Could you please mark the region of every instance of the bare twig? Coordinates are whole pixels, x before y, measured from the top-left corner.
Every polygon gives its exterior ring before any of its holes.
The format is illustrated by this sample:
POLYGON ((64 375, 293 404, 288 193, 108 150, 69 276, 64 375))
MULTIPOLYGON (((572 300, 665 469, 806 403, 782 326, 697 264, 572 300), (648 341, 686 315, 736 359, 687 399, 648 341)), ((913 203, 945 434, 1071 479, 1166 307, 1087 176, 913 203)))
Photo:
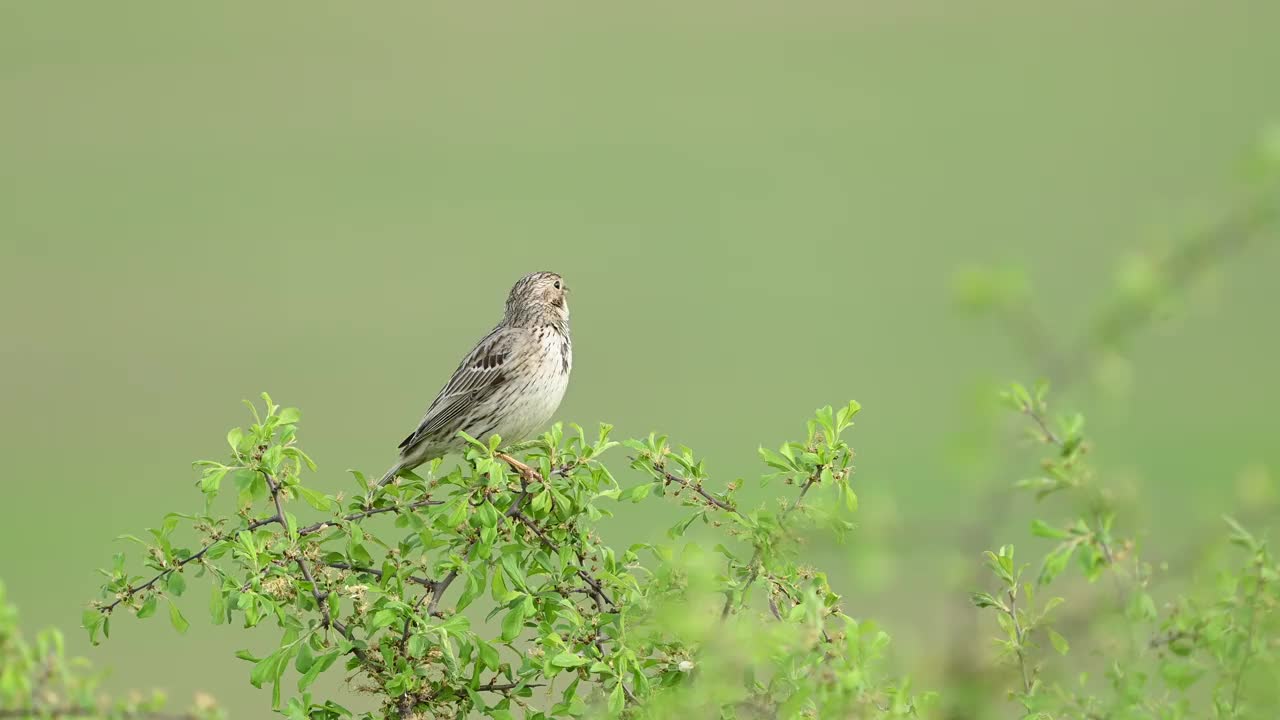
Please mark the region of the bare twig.
MULTIPOLYGON (((375 568, 353 565, 341 562, 323 562, 323 566, 335 569, 348 571, 361 574, 367 574, 381 579, 384 575, 383 571, 375 568)), ((431 587, 434 583, 427 578, 415 576, 405 576, 402 581, 426 587, 431 587)))
MULTIPOLYGON (((389 512, 403 512, 426 506, 443 504, 443 501, 432 500, 428 497, 403 505, 399 504, 352 513, 343 516, 341 520, 349 522, 358 521, 370 517, 389 512)), ((299 529, 298 536, 308 536, 337 525, 335 520, 329 520, 316 523, 299 529)))
POLYGON ((1029 417, 1039 428, 1048 442, 1060 449, 1064 447, 1065 443, 1049 426, 1045 418, 1034 408, 1028 405, 1023 407, 1022 413, 1029 417))
POLYGON ((705 489, 700 482, 696 483, 668 471, 655 463, 655 469, 661 472, 667 482, 677 484, 693 491, 703 498, 705 502, 722 510, 741 516, 741 512, 732 505, 716 497, 705 489))
POLYGON ((542 687, 541 683, 529 683, 513 682, 499 683, 496 680, 476 687, 475 690, 485 692, 503 692, 520 687, 542 687))

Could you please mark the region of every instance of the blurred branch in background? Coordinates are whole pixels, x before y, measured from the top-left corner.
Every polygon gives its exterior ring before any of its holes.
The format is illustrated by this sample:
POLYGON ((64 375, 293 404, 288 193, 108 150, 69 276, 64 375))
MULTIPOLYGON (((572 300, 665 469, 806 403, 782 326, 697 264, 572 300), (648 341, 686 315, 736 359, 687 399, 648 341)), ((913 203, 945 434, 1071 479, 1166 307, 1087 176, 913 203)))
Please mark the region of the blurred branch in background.
MULTIPOLYGON (((1122 293, 1100 312, 1086 338, 1077 344, 1084 349, 1083 362, 1069 364, 1067 368, 1088 368, 1090 360, 1103 351, 1119 350, 1153 320, 1165 301, 1183 292, 1197 281, 1207 270, 1228 260, 1275 229, 1280 212, 1280 198, 1275 187, 1271 187, 1250 201, 1236 208, 1219 222, 1194 234, 1165 257, 1157 260, 1135 289, 1122 293)), ((1057 380, 1059 385, 1070 384, 1077 378, 1069 372, 1057 380)))
POLYGON ((1038 314, 1032 303, 1030 285, 1020 271, 979 268, 959 272, 954 287, 959 303, 967 309, 995 319, 1024 355, 1032 370, 1051 381, 1059 391, 1087 378, 1105 353, 1121 351, 1209 271, 1231 259, 1259 240, 1273 238, 1280 215, 1280 124, 1267 133, 1254 165, 1260 167, 1247 199, 1227 211, 1223 217, 1181 240, 1168 253, 1151 252, 1129 262, 1115 291, 1076 340, 1060 343, 1053 325, 1038 314))
MULTIPOLYGON (((1247 197, 1217 221, 1189 235, 1166 253, 1143 256, 1124 269, 1119 286, 1077 337, 1064 343, 1057 339, 1062 334, 1034 310, 1030 286, 1021 273, 1005 270, 967 270, 958 275, 956 289, 960 303, 969 309, 995 319, 1021 351, 1033 374, 1060 390, 1094 378, 1104 362, 1123 350, 1213 268, 1220 266, 1260 240, 1274 240, 1280 223, 1280 124, 1265 133, 1258 152, 1252 157, 1253 186, 1245 193, 1247 197)), ((986 632, 978 627, 976 615, 962 611, 954 617, 944 649, 946 686, 972 688, 958 705, 954 697, 945 711, 949 717, 962 718, 1005 698, 1005 678, 987 671, 986 632)), ((1002 544, 995 538, 1018 496, 1002 483, 974 504, 979 510, 952 540, 966 558, 976 558, 982 550, 1002 544)), ((1070 612, 1060 612, 1053 625, 1071 635, 1076 629, 1091 627, 1113 604, 1098 592, 1070 604, 1070 612)), ((1167 557, 1188 559, 1202 552, 1211 539, 1222 536, 1217 522, 1214 531, 1189 531, 1188 542, 1167 557)), ((1061 446, 1042 416, 1035 433, 1042 441, 1061 446)), ((966 588, 978 585, 983 568, 975 561, 963 582, 966 588)), ((939 538, 916 535, 913 540, 936 548, 939 538)), ((1195 565, 1182 561, 1176 571, 1191 573, 1195 565)), ((1007 455, 996 466, 1009 466, 1007 455)), ((1255 519, 1245 514, 1245 523, 1255 519)))

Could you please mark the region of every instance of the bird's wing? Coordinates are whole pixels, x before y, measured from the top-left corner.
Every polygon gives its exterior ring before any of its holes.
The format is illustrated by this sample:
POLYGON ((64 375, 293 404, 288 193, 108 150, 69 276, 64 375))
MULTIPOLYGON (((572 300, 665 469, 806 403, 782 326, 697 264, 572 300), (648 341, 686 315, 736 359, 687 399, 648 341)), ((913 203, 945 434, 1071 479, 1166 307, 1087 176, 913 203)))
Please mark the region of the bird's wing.
POLYGON ((462 361, 449 381, 429 407, 418 427, 398 446, 403 449, 414 445, 424 438, 437 433, 457 420, 470 408, 490 397, 510 371, 519 339, 510 328, 497 328, 482 340, 462 361))

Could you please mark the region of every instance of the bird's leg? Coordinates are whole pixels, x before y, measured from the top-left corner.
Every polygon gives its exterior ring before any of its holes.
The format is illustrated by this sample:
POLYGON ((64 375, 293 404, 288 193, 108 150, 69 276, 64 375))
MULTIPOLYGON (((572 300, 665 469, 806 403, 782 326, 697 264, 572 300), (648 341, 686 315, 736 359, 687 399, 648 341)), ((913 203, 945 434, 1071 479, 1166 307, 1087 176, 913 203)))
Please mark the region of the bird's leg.
POLYGON ((526 482, 542 481, 542 478, 539 472, 534 468, 506 453, 502 452, 497 452, 495 456, 506 463, 519 473, 526 482))

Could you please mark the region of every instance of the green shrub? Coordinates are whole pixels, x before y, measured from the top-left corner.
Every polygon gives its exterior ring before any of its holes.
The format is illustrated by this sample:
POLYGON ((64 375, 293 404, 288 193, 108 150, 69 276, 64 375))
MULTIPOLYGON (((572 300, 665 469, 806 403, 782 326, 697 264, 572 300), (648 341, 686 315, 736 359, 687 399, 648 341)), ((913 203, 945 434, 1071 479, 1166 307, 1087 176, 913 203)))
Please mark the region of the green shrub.
POLYGON ((0 582, 0 718, 98 718, 103 720, 217 720, 224 717, 210 697, 199 694, 190 710, 182 713, 165 711, 166 699, 162 692, 134 693, 125 698, 111 699, 103 694, 101 688, 104 673, 95 671, 87 659, 67 656, 62 633, 57 628, 48 628, 38 632, 33 643, 28 641, 19 629, 17 609, 7 601, 4 584, 0 582))
POLYGON ((1009 693, 1030 718, 1258 718, 1274 716, 1279 640, 1276 618, 1280 599, 1280 569, 1264 543, 1228 517, 1229 540, 1246 553, 1240 566, 1217 570, 1211 595, 1194 586, 1189 593, 1170 592, 1161 602, 1152 586, 1153 567, 1143 559, 1137 540, 1117 532, 1114 503, 1085 459, 1089 448, 1083 433, 1084 419, 1079 414, 1053 421, 1049 418, 1044 384, 1031 391, 1016 384, 1003 395, 1008 405, 1030 421, 1032 439, 1049 450, 1035 477, 1017 484, 1043 501, 1062 496, 1077 512, 1073 521, 1059 526, 1039 519, 1031 521, 1030 533, 1052 541, 1051 550, 1041 558, 1033 581, 1024 579, 1027 567, 1017 562, 1011 545, 986 554, 997 592, 974 592, 974 604, 995 614, 1001 633, 996 640, 1004 655, 1017 669, 1017 682, 1009 693), (1110 574, 1114 582, 1114 601, 1090 609, 1092 616, 1082 630, 1104 629, 1104 638, 1093 637, 1092 655, 1070 680, 1063 671, 1044 678, 1051 659, 1040 651, 1046 640, 1059 655, 1072 653, 1068 639, 1052 627, 1053 614, 1064 598, 1036 599, 1057 583, 1074 559, 1088 584, 1110 574))
POLYGON ((264 393, 265 413, 253 408, 253 425, 229 432, 230 460, 200 462, 204 510, 194 514, 170 514, 139 543, 150 576, 133 575, 120 555, 85 623, 94 642, 109 633, 114 615, 123 610, 145 619, 162 607, 179 632, 188 626, 173 599, 205 579, 213 623, 274 624, 281 630, 278 646, 238 654, 251 664, 250 683, 272 686, 272 706, 290 718, 423 717, 561 718, 590 716, 667 717, 676 712, 735 717, 863 717, 912 714, 917 706, 905 685, 883 679, 878 662, 888 638, 871 624, 846 616, 825 574, 803 563, 795 535, 801 529, 846 533, 857 499, 851 485, 853 452, 843 438, 860 407, 824 408, 809 422, 805 440, 759 451, 771 481, 791 486, 791 497, 777 506, 740 507, 734 482, 715 490, 701 460, 660 436, 618 444, 604 425, 595 434, 555 427, 539 441, 503 453, 498 439, 474 440, 461 465, 444 473, 438 460, 427 471, 376 489, 356 471, 354 500, 324 493, 305 484, 302 476, 315 465, 297 445, 298 410, 276 406, 264 393), (684 509, 665 542, 613 547, 602 541, 595 527, 602 518, 666 497, 684 509), (313 691, 316 678, 339 667, 379 705, 363 715, 313 691), (623 454, 650 479, 624 490, 602 459, 623 454), (694 522, 725 537, 712 548, 682 538, 694 522), (194 531, 199 543, 189 548, 174 539, 181 525, 194 531))

